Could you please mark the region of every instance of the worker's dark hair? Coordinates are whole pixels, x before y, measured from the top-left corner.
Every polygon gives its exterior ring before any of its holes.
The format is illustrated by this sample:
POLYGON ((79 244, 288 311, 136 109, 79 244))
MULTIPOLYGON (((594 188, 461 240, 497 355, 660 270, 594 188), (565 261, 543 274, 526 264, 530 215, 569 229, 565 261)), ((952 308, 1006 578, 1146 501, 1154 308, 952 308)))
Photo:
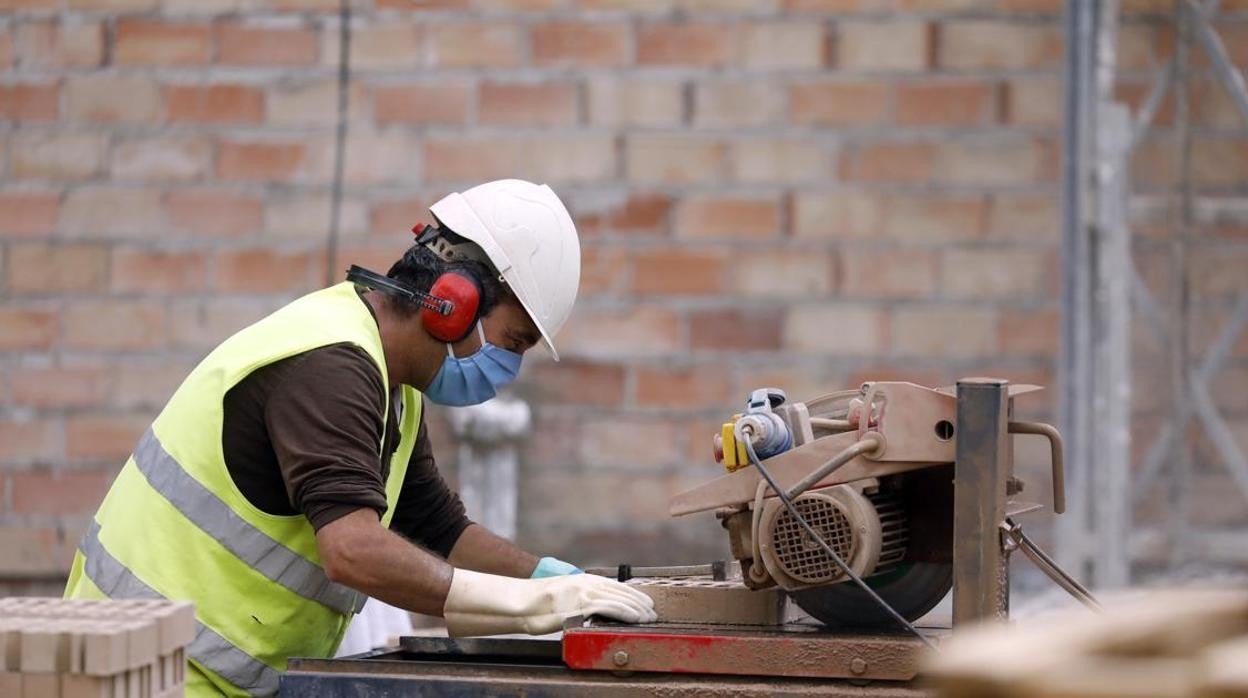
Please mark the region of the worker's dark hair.
MULTIPOLYGON (((482 317, 490 313, 506 295, 506 291, 497 274, 490 265, 476 260, 446 261, 422 244, 413 244, 387 272, 387 276, 419 290, 428 292, 434 283, 443 273, 454 272, 462 274, 475 280, 481 291, 477 317, 482 317)), ((405 316, 417 313, 422 307, 417 303, 394 296, 388 296, 391 306, 405 316)), ((448 232, 444 232, 451 240, 452 244, 463 242, 463 238, 448 232)))

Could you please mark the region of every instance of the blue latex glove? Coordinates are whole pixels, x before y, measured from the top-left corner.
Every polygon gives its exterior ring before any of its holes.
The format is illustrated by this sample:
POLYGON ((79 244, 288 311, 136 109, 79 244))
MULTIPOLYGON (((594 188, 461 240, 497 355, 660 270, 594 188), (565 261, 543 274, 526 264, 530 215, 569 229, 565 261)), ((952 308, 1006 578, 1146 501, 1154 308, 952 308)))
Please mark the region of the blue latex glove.
POLYGON ((582 570, 571 564, 552 557, 542 557, 529 578, 535 579, 568 575, 581 574, 582 570))

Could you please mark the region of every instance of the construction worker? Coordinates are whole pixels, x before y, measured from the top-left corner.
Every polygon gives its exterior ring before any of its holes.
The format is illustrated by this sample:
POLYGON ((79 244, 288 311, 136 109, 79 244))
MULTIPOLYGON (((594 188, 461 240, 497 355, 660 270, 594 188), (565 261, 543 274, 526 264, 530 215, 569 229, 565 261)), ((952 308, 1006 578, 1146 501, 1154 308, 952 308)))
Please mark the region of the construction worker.
POLYGON ((655 619, 651 599, 625 584, 587 574, 551 557, 539 559, 471 522, 435 467, 426 433, 422 402, 462 406, 483 402, 516 376, 524 352, 540 341, 555 355, 554 338, 570 313, 579 283, 580 249, 572 217, 549 186, 503 179, 450 195, 431 206, 435 224, 418 229, 417 241, 384 277, 353 267, 350 280, 303 297, 227 339, 193 370, 146 432, 116 479, 79 546, 66 590, 66 597, 190 599, 195 603, 199 632, 189 648, 188 695, 264 695, 274 693, 289 656, 332 657, 352 616, 370 596, 404 609, 444 617, 452 635, 553 632, 568 616, 598 614, 630 623, 655 619))

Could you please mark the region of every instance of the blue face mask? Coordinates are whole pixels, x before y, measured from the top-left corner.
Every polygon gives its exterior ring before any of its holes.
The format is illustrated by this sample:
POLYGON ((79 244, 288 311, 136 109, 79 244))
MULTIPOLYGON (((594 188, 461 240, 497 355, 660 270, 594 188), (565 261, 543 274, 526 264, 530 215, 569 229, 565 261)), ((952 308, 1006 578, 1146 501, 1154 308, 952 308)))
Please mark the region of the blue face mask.
POLYGON ((463 406, 479 404, 493 398, 499 388, 511 382, 517 377, 523 356, 486 342, 480 322, 477 328, 482 344, 481 349, 466 357, 458 358, 453 355, 451 344, 447 344, 448 356, 430 384, 423 392, 433 402, 449 406, 463 406))

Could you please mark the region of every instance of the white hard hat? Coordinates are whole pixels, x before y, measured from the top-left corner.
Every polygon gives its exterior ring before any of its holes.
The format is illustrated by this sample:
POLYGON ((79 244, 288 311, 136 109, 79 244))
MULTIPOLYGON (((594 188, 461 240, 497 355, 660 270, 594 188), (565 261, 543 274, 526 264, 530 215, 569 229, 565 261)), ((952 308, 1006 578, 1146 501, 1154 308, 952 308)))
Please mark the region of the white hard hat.
POLYGON ((442 225, 479 246, 516 296, 537 327, 555 360, 559 358, 552 340, 569 316, 578 291, 580 272, 580 248, 576 228, 568 211, 550 187, 516 179, 504 179, 481 184, 461 193, 450 194, 432 205, 431 212, 442 225))

